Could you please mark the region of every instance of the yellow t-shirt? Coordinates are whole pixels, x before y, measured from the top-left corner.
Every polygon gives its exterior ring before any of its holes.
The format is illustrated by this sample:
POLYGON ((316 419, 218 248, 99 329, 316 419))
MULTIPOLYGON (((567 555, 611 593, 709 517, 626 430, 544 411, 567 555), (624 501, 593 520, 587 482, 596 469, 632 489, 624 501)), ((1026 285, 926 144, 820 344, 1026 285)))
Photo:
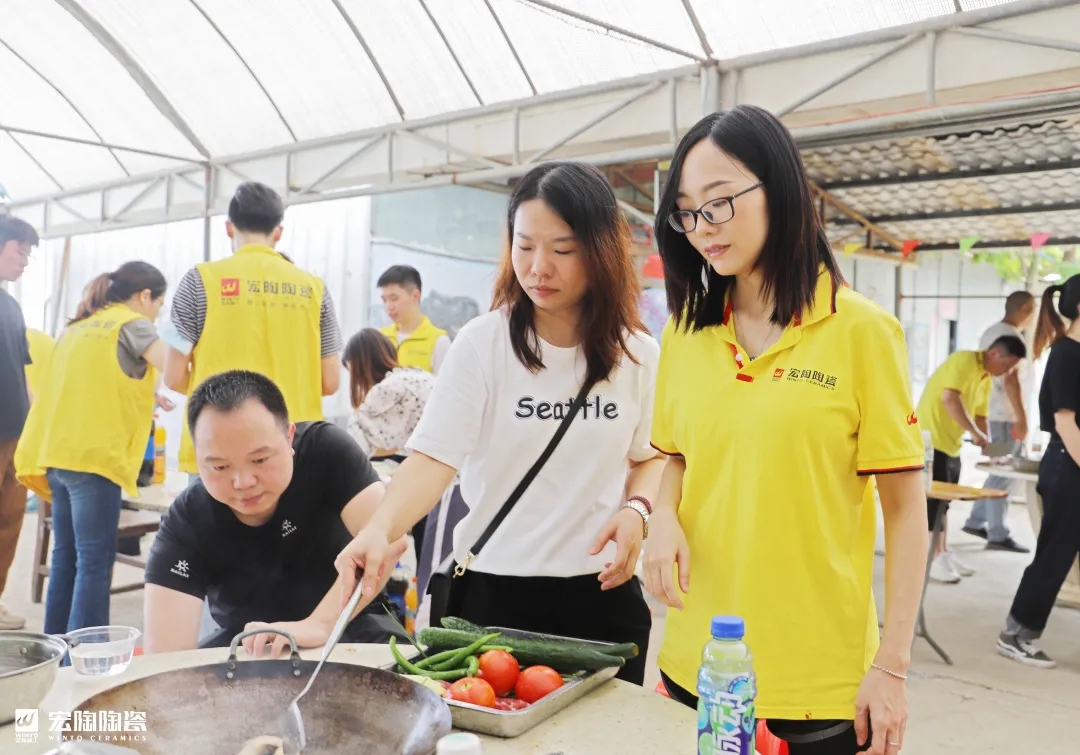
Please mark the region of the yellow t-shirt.
POLYGON ((935 449, 952 457, 959 457, 962 447, 965 429, 948 414, 942 398, 944 390, 950 389, 958 391, 964 404, 972 418, 987 416, 992 385, 991 377, 984 367, 982 353, 975 351, 957 351, 948 357, 933 374, 924 389, 918 405, 918 412, 923 428, 930 431, 935 449))
POLYGON ((28 328, 26 332, 32 364, 26 366, 25 371, 27 382, 30 387, 31 392, 35 397, 41 390, 45 377, 48 373, 49 361, 55 346, 55 341, 51 336, 39 330, 28 328))
POLYGON ((814 306, 790 325, 775 345, 752 362, 736 342, 730 310, 723 323, 691 334, 668 323, 662 335, 652 437, 658 450, 685 457, 686 469, 678 515, 690 547, 690 588, 681 611, 670 609, 658 666, 679 685, 693 691, 712 616, 730 613, 744 617, 759 684, 758 715, 778 719, 854 719, 857 689, 877 650, 879 634, 872 587, 876 516, 870 475, 923 469, 921 433, 913 411, 904 334, 896 319, 848 287, 835 289, 828 275, 820 276, 814 306))

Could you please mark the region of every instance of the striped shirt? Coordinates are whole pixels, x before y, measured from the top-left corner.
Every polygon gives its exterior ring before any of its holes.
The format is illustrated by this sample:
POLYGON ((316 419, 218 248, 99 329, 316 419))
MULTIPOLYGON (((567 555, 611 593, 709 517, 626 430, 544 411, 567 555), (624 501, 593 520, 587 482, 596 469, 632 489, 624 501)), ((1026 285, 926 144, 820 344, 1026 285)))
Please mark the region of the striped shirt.
MULTIPOLYGON (((171 309, 171 321, 176 330, 193 346, 198 343, 206 320, 207 304, 205 288, 201 275, 195 267, 186 273, 174 293, 171 309)), ((322 357, 332 356, 342 350, 343 343, 332 299, 329 290, 324 290, 321 306, 320 320, 321 352, 322 357)))

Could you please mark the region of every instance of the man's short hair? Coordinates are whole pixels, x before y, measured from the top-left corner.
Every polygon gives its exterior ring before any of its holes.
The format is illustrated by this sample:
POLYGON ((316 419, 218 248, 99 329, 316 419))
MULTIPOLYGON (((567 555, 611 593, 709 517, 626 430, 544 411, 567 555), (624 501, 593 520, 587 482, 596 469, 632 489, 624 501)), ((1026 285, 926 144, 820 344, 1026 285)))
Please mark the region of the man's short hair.
POLYGON ((13 240, 21 244, 25 243, 35 247, 39 244, 39 236, 35 229, 26 221, 10 215, 0 215, 0 247, 13 240))
POLYGON ((229 204, 228 211, 228 218, 235 228, 243 232, 254 232, 268 235, 281 225, 285 208, 281 197, 271 188, 263 184, 255 182, 245 182, 238 186, 229 204))
POLYGON ((989 349, 996 349, 1000 352, 1006 353, 1011 356, 1021 359, 1027 358, 1027 349, 1026 345, 1022 339, 1014 335, 1003 335, 995 340, 991 345, 989 349))
POLYGON ((1025 308, 1033 305, 1035 298, 1029 291, 1020 290, 1012 293, 1006 298, 1005 307, 1006 316, 1014 316, 1018 314, 1025 308))
POLYGON ((422 285, 420 273, 413 267, 406 265, 393 265, 381 274, 377 282, 377 287, 382 288, 389 285, 397 285, 407 288, 414 288, 418 290, 422 290, 422 285))
POLYGON ((196 387, 188 400, 186 411, 189 431, 194 436, 196 422, 203 411, 208 408, 227 413, 234 411, 247 401, 253 399, 262 404, 275 418, 285 430, 289 424, 289 417, 285 399, 281 391, 271 379, 259 373, 241 370, 233 370, 212 375, 196 387))

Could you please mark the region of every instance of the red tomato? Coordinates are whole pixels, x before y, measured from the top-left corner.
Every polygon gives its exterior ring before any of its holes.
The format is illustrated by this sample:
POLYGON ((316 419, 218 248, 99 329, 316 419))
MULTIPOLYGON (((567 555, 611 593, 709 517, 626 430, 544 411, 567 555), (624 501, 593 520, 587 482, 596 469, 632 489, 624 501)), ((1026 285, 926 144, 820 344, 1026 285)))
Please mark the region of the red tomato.
POLYGON ((498 698, 495 705, 496 709, 504 711, 517 711, 528 707, 529 704, 522 700, 511 698, 498 698))
POLYGON ((518 661, 508 652, 500 650, 492 650, 481 655, 479 659, 479 678, 489 682, 498 697, 505 697, 513 690, 519 676, 520 668, 518 661))
POLYGON ((534 703, 562 686, 564 682, 561 675, 552 668, 544 666, 535 666, 524 669, 521 673, 515 686, 515 694, 517 698, 528 703, 534 703))
POLYGON ((448 694, 450 699, 483 707, 495 707, 496 695, 492 687, 487 681, 477 678, 464 678, 452 683, 448 694))

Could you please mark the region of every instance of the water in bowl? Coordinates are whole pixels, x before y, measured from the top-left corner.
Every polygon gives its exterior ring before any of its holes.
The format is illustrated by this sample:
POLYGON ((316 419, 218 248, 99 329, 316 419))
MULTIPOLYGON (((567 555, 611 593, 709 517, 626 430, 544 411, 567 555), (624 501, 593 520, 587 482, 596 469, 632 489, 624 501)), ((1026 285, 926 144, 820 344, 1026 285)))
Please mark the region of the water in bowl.
MULTIPOLYGON (((133 651, 112 647, 102 647, 100 648, 84 648, 79 651, 70 653, 72 666, 78 674, 88 676, 113 676, 123 673, 130 664, 133 656, 133 651)), ((114 643, 102 643, 102 645, 109 645, 114 643)))

